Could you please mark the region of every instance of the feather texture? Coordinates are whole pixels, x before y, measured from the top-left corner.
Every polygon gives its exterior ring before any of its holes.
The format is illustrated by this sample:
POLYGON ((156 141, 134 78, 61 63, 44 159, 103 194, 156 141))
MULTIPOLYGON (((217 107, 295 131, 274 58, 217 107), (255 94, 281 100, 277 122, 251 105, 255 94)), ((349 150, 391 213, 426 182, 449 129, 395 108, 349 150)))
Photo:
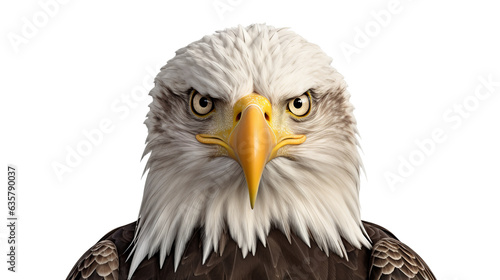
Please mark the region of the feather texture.
MULTIPOLYGON (((362 248, 358 249, 343 240, 348 258, 342 258, 335 254, 326 255, 313 241, 309 248, 302 240, 292 233, 290 242, 280 230, 272 229, 267 237, 267 247, 257 246, 255 256, 251 255, 243 258, 236 242, 232 240, 226 232, 222 233, 220 244, 224 244, 219 253, 212 252, 208 257, 206 262, 202 265, 202 229, 197 229, 187 244, 177 271, 174 271, 174 261, 173 256, 168 256, 162 268, 159 264, 159 252, 151 257, 142 261, 131 278, 133 280, 155 279, 232 280, 272 279, 289 280, 337 280, 341 279, 360 280, 376 280, 383 279, 404 280, 408 279, 423 280, 435 280, 434 276, 423 260, 408 247, 399 241, 392 233, 381 227, 372 223, 362 222, 369 237, 374 243, 373 249, 362 248)), ((115 250, 113 254, 119 256, 119 270, 115 270, 112 279, 127 279, 130 268, 130 260, 127 261, 127 250, 132 243, 136 222, 114 230, 102 238, 97 244, 115 244, 115 250)), ((99 274, 100 266, 93 270, 91 274, 84 274, 80 269, 85 263, 94 262, 92 252, 97 245, 86 252, 72 270, 67 280, 94 279, 103 279, 99 274)))
POLYGON ((83 279, 95 279, 114 280, 118 280, 119 264, 118 253, 115 244, 109 240, 102 240, 89 249, 81 258, 77 263, 77 264, 70 273, 68 280, 83 279))

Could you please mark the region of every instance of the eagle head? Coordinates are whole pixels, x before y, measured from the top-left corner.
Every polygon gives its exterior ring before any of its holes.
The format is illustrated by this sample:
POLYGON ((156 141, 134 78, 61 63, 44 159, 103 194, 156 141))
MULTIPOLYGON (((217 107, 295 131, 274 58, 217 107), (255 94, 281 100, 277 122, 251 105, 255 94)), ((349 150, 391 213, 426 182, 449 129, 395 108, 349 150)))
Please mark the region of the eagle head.
POLYGON ((145 154, 150 154, 146 167, 148 171, 132 253, 131 275, 145 257, 160 253, 160 267, 168 255, 173 254, 176 268, 194 230, 203 230, 203 263, 212 252, 217 252, 221 234, 226 231, 238 245, 244 257, 250 252, 255 253, 257 241, 266 246, 266 238, 270 230, 278 229, 288 236, 293 232, 309 245, 311 239, 327 254, 331 251, 341 256, 346 255, 342 237, 356 248, 371 247, 360 220, 359 201, 359 177, 362 164, 358 152, 356 123, 343 77, 330 65, 331 60, 318 46, 307 41, 288 29, 259 24, 227 29, 202 38, 177 51, 175 56, 167 62, 155 79, 155 85, 150 94, 153 98, 146 122, 148 133, 145 154))

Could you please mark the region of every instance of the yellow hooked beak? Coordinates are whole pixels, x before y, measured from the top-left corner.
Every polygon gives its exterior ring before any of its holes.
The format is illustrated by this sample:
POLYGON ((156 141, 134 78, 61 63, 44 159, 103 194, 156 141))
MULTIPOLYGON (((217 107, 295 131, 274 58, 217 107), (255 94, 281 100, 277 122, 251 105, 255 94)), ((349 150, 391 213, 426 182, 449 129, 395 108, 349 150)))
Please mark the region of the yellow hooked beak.
POLYGON ((199 142, 207 144, 217 144, 223 147, 227 150, 229 156, 236 160, 242 167, 248 187, 251 207, 253 210, 254 207, 262 174, 267 162, 276 157, 279 149, 285 145, 292 144, 302 144, 306 139, 306 135, 295 135, 284 132, 278 133, 284 129, 273 129, 272 116, 272 108, 270 102, 264 97, 255 93, 253 93, 245 96, 236 102, 233 108, 233 124, 228 137, 226 133, 219 133, 220 135, 199 134, 195 136, 199 142))

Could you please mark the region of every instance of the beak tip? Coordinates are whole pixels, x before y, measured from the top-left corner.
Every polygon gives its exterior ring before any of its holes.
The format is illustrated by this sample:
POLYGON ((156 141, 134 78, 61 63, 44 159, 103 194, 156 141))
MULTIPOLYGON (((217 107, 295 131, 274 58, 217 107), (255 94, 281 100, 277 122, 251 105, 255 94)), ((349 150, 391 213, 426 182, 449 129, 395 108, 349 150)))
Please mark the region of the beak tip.
POLYGON ((251 198, 250 200, 250 204, 252 211, 254 209, 255 201, 256 200, 251 198))

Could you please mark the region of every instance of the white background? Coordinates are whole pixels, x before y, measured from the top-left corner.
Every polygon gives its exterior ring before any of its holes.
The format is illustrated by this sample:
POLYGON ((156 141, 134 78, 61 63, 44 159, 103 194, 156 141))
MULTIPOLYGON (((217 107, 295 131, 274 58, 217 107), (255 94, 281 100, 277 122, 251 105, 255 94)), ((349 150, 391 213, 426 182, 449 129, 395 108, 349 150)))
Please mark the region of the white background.
MULTIPOLYGON (((44 23, 44 4, 50 1, 3 1, 0 8, 1 86, 1 170, 9 163, 18 166, 18 273, 6 272, 7 237, 6 218, 0 227, 0 279, 64 279, 81 254, 111 229, 133 221, 137 217, 143 189, 141 156, 147 132, 144 121, 151 98, 138 94, 151 88, 151 77, 179 48, 217 30, 242 24, 265 23, 279 27, 287 26, 310 41, 317 44, 334 59, 333 64, 345 77, 349 85, 359 129, 366 173, 361 186, 362 218, 388 228, 423 257, 439 279, 499 279, 498 270, 500 246, 498 240, 500 132, 500 87, 496 86, 490 96, 479 100, 473 96, 482 76, 500 82, 500 6, 492 1, 397 1, 396 8, 382 25, 373 16, 388 10, 389 0, 369 1, 335 1, 329 5, 318 1, 251 1, 247 0, 195 1, 72 1, 52 7, 44 23), (85 140, 84 131, 93 131, 107 118, 114 128, 59 180, 53 168, 54 163, 66 164, 69 149, 74 149, 85 140), (442 129, 445 139, 424 156, 414 141, 431 137, 434 129, 442 129), (402 158, 408 161, 412 154, 417 161, 411 174, 397 172, 402 158), (458 125, 457 114, 448 112, 465 101, 470 109, 458 125), (389 172, 405 180, 391 187, 384 176, 389 172), (341 47, 350 44, 358 52, 347 56, 341 47), (455 117, 454 121, 444 120, 443 113, 455 117), (362 43, 360 32, 371 34, 362 43), (26 33, 30 21, 37 29, 26 33), (214 5, 228 8, 218 12, 214 5)), ((6 189, 0 191, 0 217, 6 217, 6 189)), ((0 181, 6 186, 6 171, 2 171, 0 181)))

